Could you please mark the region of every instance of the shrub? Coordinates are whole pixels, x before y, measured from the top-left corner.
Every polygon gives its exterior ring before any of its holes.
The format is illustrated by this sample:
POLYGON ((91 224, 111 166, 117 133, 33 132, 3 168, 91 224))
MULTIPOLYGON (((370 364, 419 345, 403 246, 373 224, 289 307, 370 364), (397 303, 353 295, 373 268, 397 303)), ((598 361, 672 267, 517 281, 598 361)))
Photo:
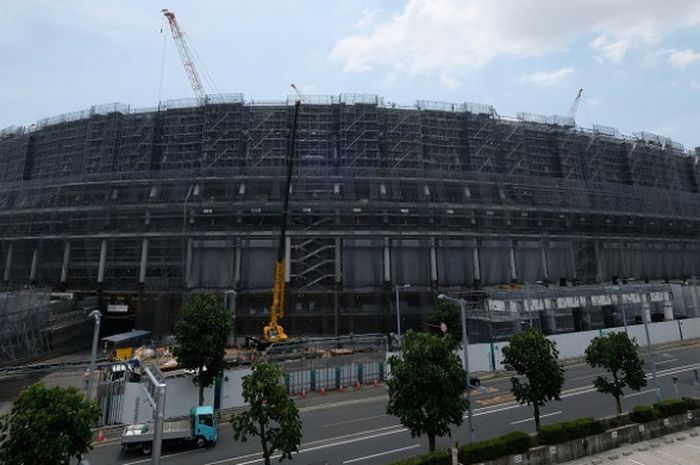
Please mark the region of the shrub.
POLYGON ((450 454, 445 450, 436 450, 436 451, 426 454, 415 456, 392 463, 391 465, 448 465, 451 463, 450 454))
POLYGON ((459 451, 459 460, 461 463, 468 464, 478 463, 510 455, 523 453, 527 451, 531 444, 531 439, 528 433, 522 432, 512 432, 507 434, 491 439, 462 446, 459 451))
POLYGON ((587 417, 549 425, 542 426, 538 432, 538 437, 540 444, 556 444, 583 437, 601 433, 604 431, 603 424, 598 420, 591 417, 587 417))
POLYGON ((688 409, 687 403, 683 400, 673 399, 667 399, 669 400, 664 400, 654 405, 654 407, 660 412, 662 417, 666 417, 685 413, 688 409))
POLYGON ((631 422, 629 414, 624 413, 619 415, 608 417, 600 420, 602 424, 604 430, 612 429, 629 424, 631 422))
POLYGON ((682 400, 686 403, 688 410, 693 410, 700 409, 700 399, 694 398, 683 397, 682 400))
POLYGON ((652 421, 656 419, 660 416, 660 412, 651 405, 638 405, 633 408, 630 412, 630 418, 635 422, 640 423, 644 423, 652 421))

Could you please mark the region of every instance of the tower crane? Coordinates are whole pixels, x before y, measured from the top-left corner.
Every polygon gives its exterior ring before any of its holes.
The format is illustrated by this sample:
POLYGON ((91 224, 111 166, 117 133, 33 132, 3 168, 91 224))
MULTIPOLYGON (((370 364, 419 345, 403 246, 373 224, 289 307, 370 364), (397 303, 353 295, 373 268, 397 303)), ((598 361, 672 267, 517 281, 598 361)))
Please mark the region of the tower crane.
POLYGON ((583 88, 580 88, 577 93, 577 94, 568 111, 567 116, 568 117, 575 121, 575 119, 579 104, 582 96, 583 90, 583 88))
POLYGON ((173 38, 191 86, 196 96, 201 99, 205 98, 205 93, 203 88, 203 84, 193 58, 193 54, 187 40, 184 32, 180 27, 177 21, 174 13, 164 8, 162 11, 169 24, 173 38))

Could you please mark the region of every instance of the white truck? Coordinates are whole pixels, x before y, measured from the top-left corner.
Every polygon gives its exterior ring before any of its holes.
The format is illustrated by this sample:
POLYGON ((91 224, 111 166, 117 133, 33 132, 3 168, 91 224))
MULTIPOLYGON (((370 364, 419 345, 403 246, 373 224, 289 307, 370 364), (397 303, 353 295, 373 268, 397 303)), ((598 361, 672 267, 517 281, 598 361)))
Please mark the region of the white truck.
MULTIPOLYGON (((208 444, 215 444, 217 440, 217 423, 212 406, 201 406, 192 408, 189 419, 173 421, 164 421, 163 426, 162 438, 163 444, 175 442, 186 443, 198 448, 203 447, 208 444)), ((154 423, 150 423, 135 424, 126 426, 121 436, 121 443, 123 448, 131 448, 140 447, 145 456, 151 453, 154 433, 154 423)))

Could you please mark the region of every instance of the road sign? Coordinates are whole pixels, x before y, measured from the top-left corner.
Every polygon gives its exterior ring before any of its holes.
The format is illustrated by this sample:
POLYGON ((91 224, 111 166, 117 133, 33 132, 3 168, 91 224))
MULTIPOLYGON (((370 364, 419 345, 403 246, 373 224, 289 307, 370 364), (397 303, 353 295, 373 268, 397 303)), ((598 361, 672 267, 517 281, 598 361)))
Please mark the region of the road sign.
POLYGON ((448 328, 445 322, 441 322, 440 325, 440 329, 443 334, 447 333, 448 328))

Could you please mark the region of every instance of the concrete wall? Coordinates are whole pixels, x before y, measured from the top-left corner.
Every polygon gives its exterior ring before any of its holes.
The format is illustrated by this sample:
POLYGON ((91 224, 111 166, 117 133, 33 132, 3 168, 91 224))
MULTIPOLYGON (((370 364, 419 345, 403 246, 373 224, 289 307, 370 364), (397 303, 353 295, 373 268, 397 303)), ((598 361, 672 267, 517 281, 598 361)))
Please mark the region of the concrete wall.
MULTIPOLYGON (((649 325, 650 337, 653 344, 661 344, 685 339, 700 338, 700 318, 689 318, 688 319, 651 323, 649 325)), ((557 348, 560 353, 560 359, 582 357, 591 340, 595 337, 612 332, 626 331, 624 327, 618 327, 608 329, 553 335, 546 337, 557 343, 557 348)), ((469 357, 470 371, 479 372, 498 370, 503 369, 501 350, 508 342, 491 343, 469 344, 469 357), (492 349, 494 351, 495 367, 492 363, 492 349)), ((638 344, 642 347, 646 346, 646 337, 643 323, 636 325, 628 325, 627 329, 629 336, 635 338, 638 344)), ((460 350, 459 355, 462 359, 462 351, 460 350)))

